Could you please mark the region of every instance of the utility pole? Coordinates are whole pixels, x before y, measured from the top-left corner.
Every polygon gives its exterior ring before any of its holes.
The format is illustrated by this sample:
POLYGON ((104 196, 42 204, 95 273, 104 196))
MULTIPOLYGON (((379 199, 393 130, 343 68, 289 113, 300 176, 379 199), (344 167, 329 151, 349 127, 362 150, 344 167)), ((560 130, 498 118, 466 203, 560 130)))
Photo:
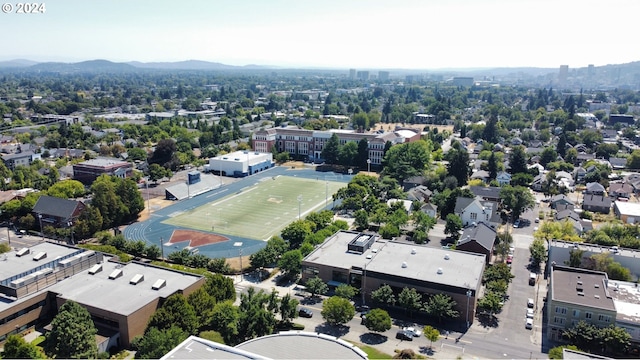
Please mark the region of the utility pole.
POLYGON ((163 237, 160 237, 160 244, 161 254, 161 258, 164 262, 164 256, 163 241, 163 237))

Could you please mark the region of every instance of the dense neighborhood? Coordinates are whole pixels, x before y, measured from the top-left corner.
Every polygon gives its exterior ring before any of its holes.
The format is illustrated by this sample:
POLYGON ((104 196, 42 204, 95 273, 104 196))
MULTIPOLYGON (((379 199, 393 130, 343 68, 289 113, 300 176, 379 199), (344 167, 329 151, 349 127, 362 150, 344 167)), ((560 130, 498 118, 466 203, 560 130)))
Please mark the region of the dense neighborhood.
MULTIPOLYGON (((623 87, 606 87, 594 76, 586 89, 578 76, 550 81, 477 78, 443 74, 401 76, 388 71, 315 71, 304 72, 116 71, 104 62, 96 72, 87 64, 82 72, 33 71, 0 68, 0 155, 0 218, 6 231, 0 243, 0 337, 6 358, 71 358, 120 357, 159 358, 184 357, 192 344, 199 355, 218 350, 222 357, 279 358, 278 345, 293 342, 341 358, 376 358, 382 355, 447 357, 473 354, 473 331, 510 331, 523 355, 556 356, 564 350, 605 357, 637 357, 640 346, 640 266, 635 259, 640 249, 640 132, 640 92, 623 87), (288 209, 268 214, 269 237, 247 237, 233 227, 254 226, 248 212, 235 219, 218 202, 251 195, 259 210, 288 203, 288 209), (191 230, 218 236, 226 245, 211 244, 180 246, 171 238, 153 235, 160 215, 173 219, 171 231, 191 230), (274 189, 261 196, 258 191, 287 177, 316 179, 321 195, 281 193, 274 189), (175 221, 207 205, 206 225, 175 221), (304 213, 301 209, 313 197, 319 205, 304 213), (357 331, 364 333, 356 345, 348 334, 357 331), (42 332, 32 343, 22 336, 42 332), (315 337, 300 331, 327 334, 315 337)), ((481 353, 488 358, 501 353, 481 353)))

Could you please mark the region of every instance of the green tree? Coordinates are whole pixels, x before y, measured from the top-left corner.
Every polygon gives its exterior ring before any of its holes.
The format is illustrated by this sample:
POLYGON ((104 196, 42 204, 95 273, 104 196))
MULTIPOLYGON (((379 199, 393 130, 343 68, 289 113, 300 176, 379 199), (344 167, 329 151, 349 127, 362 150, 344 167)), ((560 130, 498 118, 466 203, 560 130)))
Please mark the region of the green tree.
POLYGON ((438 340, 440 336, 440 332, 436 329, 431 326, 428 325, 423 328, 423 334, 430 342, 430 348, 432 348, 432 346, 433 342, 438 340))
POLYGON ((431 316, 437 318, 440 324, 444 318, 457 318, 459 315, 458 311, 455 310, 456 302, 448 295, 443 294, 439 293, 440 294, 435 294, 429 297, 427 301, 424 305, 424 310, 431 316))
POLYGON ((492 316, 497 313, 502 309, 502 303, 503 297, 499 294, 492 292, 486 292, 484 296, 478 299, 477 306, 479 311, 486 313, 490 316, 492 316))
POLYGON ((369 225, 369 216, 366 210, 362 209, 358 209, 354 214, 354 224, 356 228, 360 230, 367 229, 369 225))
POLYGON ((315 226, 312 222, 305 220, 296 220, 283 229, 281 233, 282 238, 289 243, 289 248, 292 250, 298 249, 306 237, 312 233, 315 226))
POLYGON ((97 330, 88 311, 78 303, 68 300, 61 307, 51 323, 52 330, 47 335, 47 339, 45 343, 45 351, 50 357, 65 358, 95 358, 97 355, 97 347, 95 337, 97 330))
POLYGON ((170 170, 166 169, 160 165, 156 163, 153 163, 149 165, 149 180, 155 182, 166 177, 171 177, 172 174, 170 170))
POLYGON ((270 296, 262 291, 256 293, 255 288, 251 287, 245 293, 241 294, 241 302, 239 308, 240 317, 238 323, 238 341, 244 341, 244 340, 271 334, 276 322, 274 313, 266 308, 270 301, 270 296))
POLYGON ((357 142, 350 141, 339 147, 338 156, 338 164, 346 166, 355 166, 358 154, 357 142))
POLYGON ((401 144, 391 147, 385 154, 382 163, 384 169, 383 174, 392 178, 400 182, 412 176, 422 175, 430 163, 430 156, 432 147, 430 142, 422 140, 401 144))
POLYGON ((503 258, 507 255, 513 242, 513 238, 511 234, 507 231, 503 232, 499 232, 496 237, 496 242, 495 249, 498 254, 503 258))
POLYGON ((300 250, 291 250, 283 254, 278 264, 279 267, 284 274, 284 276, 290 279, 295 279, 299 274, 301 270, 301 266, 302 256, 300 250))
POLYGON ((15 334, 9 336, 4 344, 4 349, 2 353, 2 357, 6 359, 47 359, 47 356, 42 351, 39 347, 26 342, 22 336, 15 334))
POLYGON ((310 292, 312 297, 314 297, 317 295, 324 295, 328 290, 328 285, 318 277, 317 276, 308 280, 307 279, 306 285, 307 291, 310 292))
POLYGON ((340 325, 345 324, 351 320, 352 320, 355 314, 355 309, 353 305, 349 300, 337 296, 333 296, 328 298, 323 301, 323 307, 321 314, 328 324, 333 325, 340 325))
POLYGON ((571 249, 569 252, 569 260, 564 262, 566 263, 565 264, 571 267, 578 268, 582 267, 583 257, 585 250, 577 249, 571 249))
POLYGON ((398 305, 405 309, 412 316, 413 312, 420 309, 422 304, 421 302, 422 296, 417 292, 415 288, 409 288, 405 287, 398 296, 398 305))
POLYGON ((556 360, 562 360, 563 358, 563 349, 567 349, 577 351, 581 351, 574 345, 560 345, 562 346, 557 346, 550 349, 548 353, 548 355, 549 359, 556 360))
POLYGON ((211 323, 213 318, 213 310, 216 303, 215 299, 208 293, 203 286, 192 293, 187 297, 187 301, 193 308, 198 320, 198 328, 208 327, 211 323))
POLYGON ((463 227, 461 218, 457 215, 453 214, 449 214, 446 218, 444 233, 452 238, 456 239, 460 236, 459 232, 463 227))
POLYGON ((511 212, 512 222, 519 218, 521 214, 527 210, 532 209, 535 205, 535 201, 529 189, 521 186, 516 186, 506 185, 500 189, 500 196, 504 208, 511 212))
POLYGON ((76 180, 64 180, 56 183, 51 186, 47 190, 47 194, 50 196, 66 199, 70 199, 82 197, 86 193, 84 185, 80 182, 76 180))
POLYGON ((221 274, 207 274, 206 280, 204 286, 205 290, 214 298, 216 302, 222 302, 226 300, 235 301, 236 299, 236 293, 234 284, 232 279, 221 274))
POLYGON ((527 173, 527 157, 523 146, 514 146, 510 154, 510 158, 509 165, 511 169, 511 174, 527 173))
POLYGON ((144 359, 157 359, 162 357, 187 338, 189 335, 178 326, 172 326, 168 328, 161 330, 154 327, 150 328, 145 332, 144 336, 136 338, 133 342, 135 347, 137 350, 136 357, 144 359))
POLYGON ((173 326, 177 326, 185 332, 193 335, 197 333, 198 325, 198 319, 193 307, 188 303, 186 298, 181 294, 175 294, 168 297, 162 306, 150 318, 146 329, 155 328, 159 330, 166 330, 173 326))
POLYGON ((282 321, 287 324, 290 324, 293 319, 297 316, 297 307, 299 303, 297 299, 293 299, 290 294, 286 293, 282 298, 278 309, 281 316, 282 321))
POLYGON ((325 145, 321 153, 322 158, 329 164, 336 164, 338 160, 340 144, 339 139, 336 133, 333 133, 332 135, 325 145))
POLYGON ((533 264, 536 268, 539 267, 542 262, 546 260, 547 256, 547 252, 545 244, 542 239, 534 239, 529 248, 533 264))
POLYGON ((447 169, 449 175, 454 176, 457 180, 459 185, 462 186, 466 185, 469 178, 470 171, 469 170, 469 155, 467 151, 459 145, 456 147, 452 147, 446 155, 446 159, 448 160, 447 169))
POLYGON ((343 298, 350 299, 351 299, 358 293, 358 289, 354 287, 347 284, 340 284, 335 290, 335 295, 343 298))
POLYGON ((385 284, 377 289, 371 292, 371 296, 372 300, 378 304, 385 306, 392 306, 396 304, 396 299, 392 289, 389 285, 385 284))
POLYGON ((392 324, 392 320, 387 311, 380 309, 375 308, 370 311, 366 316, 365 325, 369 331, 381 333, 391 329, 392 324))
POLYGON ((496 158, 495 152, 491 152, 491 154, 488 160, 488 162, 487 166, 489 175, 489 179, 496 179, 498 171, 498 164, 496 158))
POLYGON ((627 159, 626 166, 629 169, 640 169, 640 150, 634 150, 631 154, 627 159))
POLYGON ((231 344, 235 342, 237 338, 238 332, 239 311, 237 307, 233 305, 232 301, 223 301, 215 304, 212 314, 212 321, 211 323, 214 329, 220 333, 226 344, 231 344))
POLYGON ((486 267, 483 276, 483 283, 487 283, 492 281, 505 280, 508 284, 512 280, 514 276, 511 272, 511 270, 507 264, 503 263, 499 263, 491 266, 486 267))

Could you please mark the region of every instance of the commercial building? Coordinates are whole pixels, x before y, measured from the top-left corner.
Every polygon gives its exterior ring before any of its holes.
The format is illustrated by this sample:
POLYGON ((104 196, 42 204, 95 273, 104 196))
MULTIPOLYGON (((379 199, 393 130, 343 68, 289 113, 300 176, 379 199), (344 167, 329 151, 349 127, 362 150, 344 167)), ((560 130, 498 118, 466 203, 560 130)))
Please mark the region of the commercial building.
POLYGON ((265 152, 238 151, 231 153, 217 156, 209 159, 209 163, 205 170, 209 172, 226 176, 243 177, 257 173, 268 169, 274 167, 273 156, 272 152, 265 152))
POLYGON ((176 293, 188 295, 204 284, 204 277, 196 275, 136 262, 122 263, 115 261, 108 255, 71 246, 44 242, 29 248, 13 250, 0 256, 0 342, 4 342, 9 335, 26 331, 36 326, 46 325, 53 317, 61 305, 70 300, 75 301, 87 309, 104 340, 98 345, 102 352, 114 346, 130 346, 132 338, 142 335, 150 317, 167 297, 176 293))
POLYGON ((74 179, 86 184, 90 184, 102 174, 117 176, 121 178, 126 178, 131 176, 133 171, 133 166, 131 163, 114 158, 96 158, 73 165, 74 179))
POLYGON ((377 235, 348 231, 338 231, 319 246, 302 260, 302 282, 317 276, 334 288, 345 283, 360 289, 365 302, 369 300, 371 292, 383 285, 389 285, 397 295, 406 287, 414 288, 426 298, 431 295, 439 293, 449 295, 456 303, 455 309, 460 313, 460 319, 472 322, 475 317, 476 301, 481 288, 482 276, 485 266, 485 255, 420 246, 413 244, 382 240, 377 235))

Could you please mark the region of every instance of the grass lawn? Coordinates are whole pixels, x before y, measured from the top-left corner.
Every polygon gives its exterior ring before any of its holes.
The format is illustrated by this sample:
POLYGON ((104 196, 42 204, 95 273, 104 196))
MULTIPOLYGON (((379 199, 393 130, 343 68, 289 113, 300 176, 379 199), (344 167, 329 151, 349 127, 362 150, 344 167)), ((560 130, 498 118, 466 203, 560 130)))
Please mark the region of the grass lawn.
POLYGON ((302 218, 310 212, 320 210, 328 203, 335 192, 347 184, 326 179, 321 174, 318 179, 308 179, 289 176, 277 176, 273 178, 266 178, 254 185, 243 189, 236 193, 191 210, 176 215, 164 221, 163 223, 182 227, 257 240, 266 240, 298 218, 299 212, 302 218))
POLYGON ((393 359, 393 355, 387 354, 380 351, 371 346, 365 345, 361 343, 349 341, 366 353, 369 359, 393 359))

